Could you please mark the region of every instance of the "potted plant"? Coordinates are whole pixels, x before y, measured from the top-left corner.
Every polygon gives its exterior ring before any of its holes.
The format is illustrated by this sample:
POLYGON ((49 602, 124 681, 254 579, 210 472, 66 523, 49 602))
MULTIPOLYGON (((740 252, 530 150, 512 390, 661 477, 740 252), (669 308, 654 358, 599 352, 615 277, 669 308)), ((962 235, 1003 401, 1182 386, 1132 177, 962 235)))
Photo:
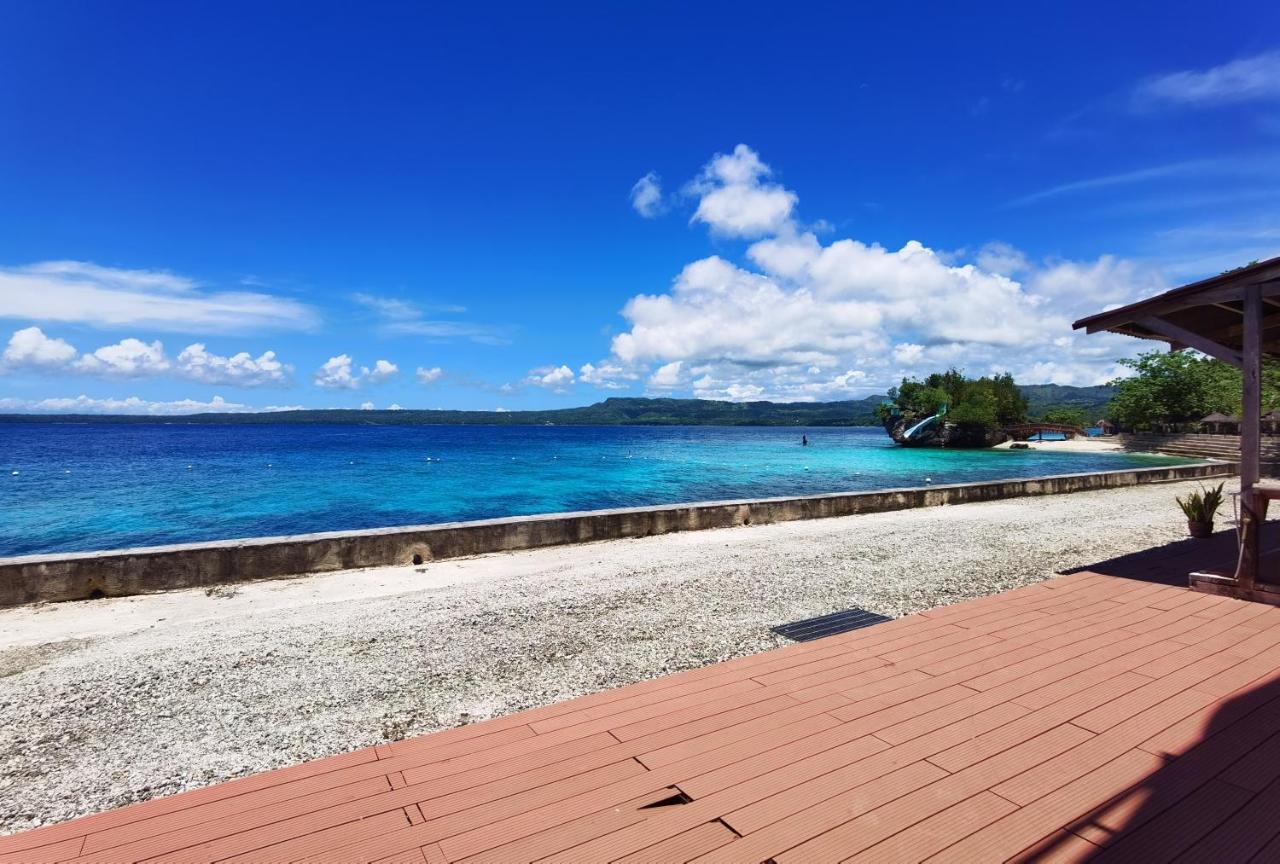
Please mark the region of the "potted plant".
POLYGON ((1217 487, 1209 489, 1202 486, 1200 490, 1192 493, 1185 499, 1177 496, 1176 501, 1186 516, 1190 535, 1195 538, 1206 538, 1212 535, 1214 517, 1223 499, 1224 483, 1220 483, 1217 487))

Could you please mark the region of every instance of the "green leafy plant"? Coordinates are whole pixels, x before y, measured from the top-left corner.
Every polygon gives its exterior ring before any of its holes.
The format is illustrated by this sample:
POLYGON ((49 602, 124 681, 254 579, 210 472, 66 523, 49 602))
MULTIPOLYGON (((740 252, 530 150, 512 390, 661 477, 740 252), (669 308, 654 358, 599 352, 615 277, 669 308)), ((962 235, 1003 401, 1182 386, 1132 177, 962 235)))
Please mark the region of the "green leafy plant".
POLYGON ((1044 411, 1041 418, 1044 422, 1072 426, 1082 428, 1089 425, 1084 409, 1063 406, 1050 408, 1044 411))
MULTIPOLYGON (((1160 424, 1194 423, 1210 413, 1241 414, 1242 383, 1240 371, 1226 363, 1189 350, 1172 352, 1156 351, 1117 361, 1134 372, 1131 376, 1112 382, 1115 392, 1107 408, 1108 419, 1127 429, 1147 429, 1160 424)), ((1271 357, 1263 360, 1261 401, 1263 413, 1280 407, 1280 363, 1271 357)))
POLYGON ((910 422, 931 416, 946 408, 948 421, 980 429, 1017 424, 1027 420, 1028 401, 1009 374, 974 379, 966 377, 962 371, 953 368, 941 373, 933 373, 922 381, 905 377, 898 387, 890 388, 886 400, 877 410, 877 418, 883 421, 900 416, 910 422))
POLYGON ((1220 483, 1217 487, 1209 489, 1202 486, 1200 491, 1192 492, 1185 500, 1180 497, 1176 497, 1177 502, 1189 521, 1197 523, 1212 523, 1215 515, 1223 500, 1224 483, 1220 483))

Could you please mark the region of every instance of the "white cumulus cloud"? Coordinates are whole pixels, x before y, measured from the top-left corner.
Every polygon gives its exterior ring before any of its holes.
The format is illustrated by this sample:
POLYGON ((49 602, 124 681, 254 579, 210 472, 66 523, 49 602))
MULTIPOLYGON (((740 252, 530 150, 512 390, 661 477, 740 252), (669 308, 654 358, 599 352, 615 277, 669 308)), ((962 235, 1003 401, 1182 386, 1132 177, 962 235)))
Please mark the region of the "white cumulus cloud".
POLYGON ((63 369, 75 359, 77 352, 73 346, 64 340, 47 336, 37 327, 32 326, 14 332, 0 358, 0 367, 12 368, 23 367, 34 367, 48 369, 63 369))
POLYGON ((597 364, 587 363, 580 367, 578 375, 578 380, 602 389, 617 390, 625 389, 641 376, 634 370, 609 360, 602 360, 597 364))
POLYGON ((650 171, 636 182, 631 189, 630 198, 632 206, 638 214, 645 218, 654 218, 662 212, 662 191, 660 177, 654 172, 650 171))
POLYGON ((160 341, 147 342, 134 338, 127 338, 82 355, 68 341, 48 336, 39 327, 28 327, 14 332, 0 359, 0 369, 29 369, 38 371, 78 373, 106 377, 149 377, 169 374, 203 383, 249 387, 261 385, 288 385, 294 368, 279 361, 274 351, 266 351, 255 358, 247 352, 226 356, 210 353, 202 342, 188 345, 172 362, 160 341))
POLYGON ((172 367, 164 351, 162 343, 158 341, 147 343, 135 338, 126 338, 115 344, 104 346, 91 353, 81 356, 72 366, 79 371, 94 374, 129 377, 154 375, 166 372, 172 367))
POLYGON ((353 369, 353 362, 351 357, 345 354, 341 354, 330 358, 314 373, 313 380, 317 386, 327 389, 354 389, 359 386, 358 378, 353 369))
POLYGON ((247 351, 228 356, 222 356, 208 352, 204 343, 193 343, 185 348, 176 358, 175 367, 179 375, 203 383, 250 387, 264 385, 287 385, 291 380, 293 368, 280 362, 273 351, 266 351, 254 359, 247 351))
POLYGON ((769 181, 770 170, 750 148, 740 145, 732 154, 716 156, 688 189, 699 197, 697 218, 718 234, 752 238, 741 261, 717 254, 687 263, 667 290, 633 296, 621 311, 629 326, 611 340, 611 357, 580 369, 580 380, 598 385, 604 369, 613 367, 648 376, 648 388, 725 399, 803 400, 845 398, 883 392, 903 374, 921 374, 954 365, 973 375, 1009 371, 1026 383, 1043 383, 1056 374, 1062 383, 1096 383, 1116 376, 1115 360, 1149 347, 1117 336, 1072 340, 1071 322, 1078 317, 1164 290, 1164 280, 1149 267, 1107 255, 1092 261, 1036 261, 1009 244, 992 241, 971 255, 940 252, 912 239, 896 249, 849 237, 823 240, 793 219, 795 194, 769 181))
POLYGON ((1007 276, 1012 276, 1029 268, 1029 263, 1024 253, 1007 243, 994 241, 984 245, 979 251, 975 260, 977 266, 992 273, 1007 276))
POLYGON ((574 383, 575 378, 574 371, 565 365, 547 366, 531 369, 524 383, 549 389, 560 393, 565 392, 568 386, 574 383))
POLYGON ((418 382, 424 384, 430 384, 440 380, 443 374, 441 367, 422 367, 420 366, 416 368, 415 376, 418 382))
POLYGON ((371 369, 366 367, 362 369, 363 376, 369 383, 374 384, 387 380, 397 375, 399 371, 398 366, 385 359, 378 359, 371 369))
POLYGON ((716 154, 689 188, 700 197, 693 219, 708 224, 714 232, 729 236, 756 237, 778 230, 788 223, 798 198, 792 191, 766 181, 772 172, 747 145, 739 143, 731 154, 716 154))
POLYGON ((680 386, 686 382, 682 374, 684 362, 678 360, 663 365, 656 369, 648 380, 649 387, 656 389, 672 389, 680 386))
POLYGON ((894 346, 894 352, 893 356, 894 362, 904 366, 911 366, 916 364, 922 359, 924 352, 924 346, 913 343, 900 343, 894 346))
POLYGON ((381 383, 397 375, 399 370, 397 365, 387 360, 377 360, 373 367, 361 367, 357 370, 351 357, 344 353, 330 358, 313 374, 313 381, 317 386, 327 389, 356 389, 366 384, 376 384, 381 383))

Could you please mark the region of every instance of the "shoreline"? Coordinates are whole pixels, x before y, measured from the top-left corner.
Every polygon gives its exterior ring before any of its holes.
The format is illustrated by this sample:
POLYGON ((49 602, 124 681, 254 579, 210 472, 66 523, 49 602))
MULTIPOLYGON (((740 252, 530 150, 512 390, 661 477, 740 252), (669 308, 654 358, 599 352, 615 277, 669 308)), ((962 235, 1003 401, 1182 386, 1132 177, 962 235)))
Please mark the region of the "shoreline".
MULTIPOLYGON (((1030 441, 1026 442, 1032 450, 1040 450, 1058 452, 1079 452, 1083 453, 1100 452, 1133 452, 1124 450, 1116 436, 1112 436, 1093 438, 1079 436, 1074 439, 1068 440, 1062 440, 1030 441)), ((1011 449, 1012 441, 1007 441, 992 448, 1004 450, 1011 449)), ((1163 455, 1154 453, 1146 455, 1163 455)), ((1133 455, 1144 455, 1136 453, 1133 455)))
POLYGON ((474 555, 746 525, 798 521, 1169 482, 1231 474, 1231 464, 1178 459, 1179 464, 962 483, 935 483, 925 476, 926 485, 866 491, 597 510, 287 536, 261 537, 81 553, 24 556, 0 559, 0 609, 33 603, 98 599, 352 569, 437 561, 474 555))
POLYGON ((0 831, 15 831, 358 747, 433 731, 785 645, 769 627, 856 606, 892 617, 1037 582, 1057 572, 1183 538, 1187 528, 1172 498, 1199 486, 1192 481, 606 541, 441 561, 128 597, 0 609, 0 711, 10 720, 0 728, 0 831))

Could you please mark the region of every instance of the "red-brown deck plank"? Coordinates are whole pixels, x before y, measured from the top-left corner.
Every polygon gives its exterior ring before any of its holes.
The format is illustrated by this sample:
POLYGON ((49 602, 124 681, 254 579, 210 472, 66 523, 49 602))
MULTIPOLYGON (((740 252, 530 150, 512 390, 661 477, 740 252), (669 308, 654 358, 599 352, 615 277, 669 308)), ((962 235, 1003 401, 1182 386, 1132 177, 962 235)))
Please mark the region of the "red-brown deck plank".
POLYGON ((1115 838, 1123 833, 1131 834, 1222 773, 1223 767, 1253 762, 1252 753, 1271 736, 1280 730, 1280 718, 1257 710, 1220 731, 1182 758, 1172 761, 1162 772, 1159 787, 1138 789, 1093 812, 1087 821, 1072 830, 1099 846, 1110 845, 1115 838))
MULTIPOLYGON (((1215 780, 1204 785, 1161 814, 1121 837, 1095 858, 1100 862, 1130 862, 1143 859, 1156 860, 1172 860, 1228 819, 1253 796, 1241 789, 1215 780)), ((1230 861, 1247 860, 1248 854, 1238 857, 1225 857, 1217 860, 1230 861)))
MULTIPOLYGON (((1067 723, 955 774, 950 774, 863 817, 841 822, 842 815, 836 808, 837 801, 830 801, 806 814, 804 818, 812 824, 825 826, 823 832, 785 853, 774 856, 780 864, 817 860, 828 860, 855 853, 947 808, 990 788, 1001 780, 1065 751, 1089 737, 1089 733, 1067 723)), ((774 827, 778 842, 785 842, 784 825, 774 827)))
POLYGON ((912 823, 909 827, 895 832, 887 831, 888 838, 878 843, 870 837, 861 842, 860 851, 844 860, 866 864, 897 864, 904 861, 920 861, 950 845, 958 834, 984 826, 1014 810, 1017 806, 992 793, 985 791, 926 818, 912 823))
MULTIPOLYGON (((447 731, 307 763, 0 839, 0 862, 313 860, 432 864, 460 861, 791 862, 829 861, 1152 860, 1265 860, 1280 842, 1280 610, 1099 572, 1082 571, 1026 588, 447 731)), ((1144 570, 1158 576, 1171 557, 1144 570)))
POLYGON ((685 862, 718 848, 736 839, 737 835, 721 822, 707 822, 698 827, 663 841, 619 860, 617 864, 668 864, 673 861, 685 862))
POLYGON ((1249 802, 1249 806, 1241 806, 1225 821, 1216 826, 1216 830, 1206 832, 1198 842, 1184 853, 1181 860, 1192 862, 1258 861, 1276 860, 1273 853, 1269 858, 1263 850, 1280 832, 1275 816, 1280 805, 1280 784, 1274 784, 1249 802))

